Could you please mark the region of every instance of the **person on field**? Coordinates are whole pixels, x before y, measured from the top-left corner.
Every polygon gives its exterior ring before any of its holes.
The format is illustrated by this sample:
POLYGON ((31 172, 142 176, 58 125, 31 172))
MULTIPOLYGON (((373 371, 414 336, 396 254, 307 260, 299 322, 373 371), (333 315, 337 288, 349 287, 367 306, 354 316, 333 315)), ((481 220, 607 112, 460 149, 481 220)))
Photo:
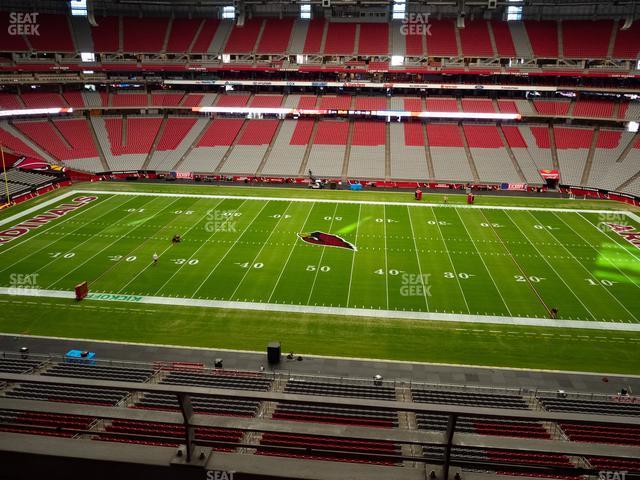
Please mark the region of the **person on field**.
POLYGON ((157 253, 154 253, 152 257, 153 261, 153 265, 156 265, 158 261, 159 257, 157 253))

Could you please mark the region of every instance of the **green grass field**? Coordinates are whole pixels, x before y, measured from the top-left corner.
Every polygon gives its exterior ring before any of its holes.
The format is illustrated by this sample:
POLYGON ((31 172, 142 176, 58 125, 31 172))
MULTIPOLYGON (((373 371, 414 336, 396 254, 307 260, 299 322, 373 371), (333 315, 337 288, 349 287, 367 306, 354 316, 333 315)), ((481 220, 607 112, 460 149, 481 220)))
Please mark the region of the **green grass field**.
MULTIPOLYGON (((102 184, 79 187, 99 191, 92 202, 0 246, 0 284, 5 294, 0 328, 5 332, 261 350, 265 342, 276 338, 294 344, 287 348, 308 353, 473 364, 638 373, 640 333, 631 331, 640 320, 640 250, 601 224, 620 223, 636 228, 640 226, 611 203, 494 197, 480 197, 480 202, 497 208, 460 208, 461 197, 450 198, 453 205, 424 206, 410 203, 408 194, 363 193, 151 185, 102 184), (315 232, 337 235, 356 249, 315 245, 303 241, 298 234, 315 232), (93 298, 78 304, 65 298, 51 298, 86 279, 93 298), (562 329, 544 326, 553 307, 557 309, 562 329), (583 322, 610 322, 612 329, 588 330, 583 322), (42 297, 24 296, 34 287, 45 291, 42 297), (170 242, 174 233, 183 236, 179 245, 170 242), (517 317, 528 326, 512 324, 511 317, 517 317)), ((89 195, 86 190, 8 222, 8 217, 37 204, 28 204, 2 212, 3 230, 79 196, 89 195)), ((432 195, 428 200, 440 204, 440 198, 432 195)))

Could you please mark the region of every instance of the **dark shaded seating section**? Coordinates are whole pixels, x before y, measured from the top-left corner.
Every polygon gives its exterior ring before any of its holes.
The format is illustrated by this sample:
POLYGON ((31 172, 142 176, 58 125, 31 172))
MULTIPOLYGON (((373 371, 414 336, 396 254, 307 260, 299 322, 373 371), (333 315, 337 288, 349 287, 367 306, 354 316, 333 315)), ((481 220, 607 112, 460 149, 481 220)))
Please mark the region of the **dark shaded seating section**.
POLYGON ((412 389, 413 398, 415 402, 425 403, 444 404, 459 405, 477 407, 514 409, 529 409, 528 405, 521 396, 514 395, 494 394, 489 394, 470 392, 465 392, 438 390, 434 390, 412 389))
POLYGON ((29 373, 40 366, 42 362, 37 360, 33 360, 12 358, 0 358, 0 372, 7 373, 11 373, 20 374, 29 373))
MULTIPOLYGON (((501 419, 489 417, 478 418, 464 417, 458 417, 456 425, 456 431, 468 433, 487 435, 508 436, 524 438, 532 438, 549 439, 550 435, 541 423, 532 421, 522 421, 501 419)), ((445 431, 447 426, 447 415, 417 413, 416 417, 418 429, 425 430, 445 431)))
MULTIPOLYGON (((185 431, 183 426, 172 424, 124 420, 113 420, 110 424, 105 425, 104 432, 97 434, 93 439, 98 440, 160 446, 169 446, 176 447, 184 443, 185 431), (113 434, 123 434, 122 436, 113 434)), ((198 445, 210 447, 217 451, 233 451, 234 447, 227 445, 221 445, 221 443, 239 443, 242 437, 242 432, 238 430, 201 427, 195 429, 195 438, 198 445)))
POLYGON ((5 393, 6 397, 20 398, 34 400, 55 401, 69 403, 76 403, 102 405, 114 405, 121 401, 128 394, 127 390, 104 388, 80 387, 52 384, 51 385, 30 383, 23 383, 17 385, 14 389, 10 390, 5 393))
POLYGON ((140 382, 144 382, 148 380, 153 373, 152 369, 133 368, 83 364, 77 363, 59 363, 48 369, 43 375, 83 378, 89 378, 113 381, 140 382))
POLYGON ((572 423, 559 423, 560 426, 570 440, 583 442, 608 443, 626 445, 640 445, 640 428, 628 426, 630 427, 623 426, 615 427, 604 425, 600 425, 572 423))
POLYGON ((300 458, 307 459, 364 463, 393 466, 400 464, 396 461, 380 457, 384 455, 400 455, 401 451, 399 446, 389 442, 377 441, 357 441, 331 437, 316 437, 304 435, 295 435, 276 433, 265 433, 262 437, 260 444, 265 446, 286 447, 291 447, 299 449, 298 451, 288 451, 282 448, 268 449, 258 447, 256 454, 263 455, 300 458))
POLYGON ((94 418, 85 416, 76 416, 34 412, 27 412, 8 410, 0 410, 0 432, 6 432, 63 437, 72 437, 81 431, 87 430, 94 420, 94 418))
POLYGON ((343 424, 374 427, 394 428, 398 426, 397 412, 372 408, 352 407, 350 406, 338 407, 319 405, 313 405, 298 403, 284 403, 277 406, 272 418, 274 419, 309 422, 343 424))
POLYGON ((592 466, 600 470, 615 471, 619 472, 624 471, 628 473, 640 473, 640 460, 636 459, 631 459, 627 460, 621 459, 613 459, 602 457, 587 457, 587 459, 592 466))
POLYGON ((558 412, 572 412, 586 414, 593 414, 616 415, 636 416, 640 415, 640 403, 633 403, 624 401, 624 397, 616 397, 617 400, 578 400, 565 398, 549 397, 540 397, 539 400, 547 411, 558 412))
MULTIPOLYGON (((206 370, 198 365, 184 364, 164 366, 160 368, 168 372, 166 376, 160 383, 165 384, 240 390, 266 391, 270 389, 272 380, 259 373, 218 370, 206 370)), ((232 416, 252 417, 256 415, 260 406, 260 401, 193 395, 192 400, 194 409, 197 413, 232 416)), ((136 404, 135 408, 166 410, 178 410, 179 406, 175 396, 170 394, 146 393, 136 404)))
POLYGON ((200 387, 221 388, 240 390, 267 391, 271 387, 272 380, 256 373, 248 372, 234 372, 215 370, 205 373, 196 372, 192 370, 179 370, 177 371, 170 371, 165 379, 160 382, 164 384, 196 386, 200 387))
POLYGON ((372 385, 348 384, 319 382, 295 379, 290 379, 285 386, 285 393, 308 395, 315 395, 345 397, 381 400, 396 400, 395 390, 393 387, 372 385))
MULTIPOLYGON (((194 395, 191 397, 194 410, 197 413, 219 415, 231 416, 252 417, 256 415, 260 404, 259 401, 213 397, 206 397, 194 395)), ((179 405, 175 395, 154 393, 145 393, 142 398, 136 404, 135 408, 139 408, 161 410, 179 410, 179 405)))
MULTIPOLYGON (((470 462, 486 463, 496 462, 509 463, 513 465, 548 467, 554 466, 559 467, 572 468, 573 465, 567 456, 558 454, 542 454, 526 452, 509 451, 496 449, 477 449, 458 447, 453 447, 451 454, 452 460, 460 460, 470 462)), ((529 477, 550 478, 566 479, 581 478, 577 475, 558 475, 543 473, 520 473, 507 469, 502 469, 495 472, 498 475, 524 475, 529 477)), ((444 447, 437 446, 431 446, 424 449, 424 456, 434 461, 442 461, 444 454, 444 447)), ((478 464, 478 469, 491 469, 490 465, 483 466, 478 464)))

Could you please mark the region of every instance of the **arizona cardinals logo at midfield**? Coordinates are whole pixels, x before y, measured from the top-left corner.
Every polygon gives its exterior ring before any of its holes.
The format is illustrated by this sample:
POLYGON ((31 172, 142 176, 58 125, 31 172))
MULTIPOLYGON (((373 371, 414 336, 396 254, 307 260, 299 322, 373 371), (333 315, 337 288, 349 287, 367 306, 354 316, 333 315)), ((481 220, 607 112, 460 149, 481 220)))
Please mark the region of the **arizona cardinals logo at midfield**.
POLYGON ((356 247, 342 238, 336 235, 324 233, 319 231, 317 231, 310 233, 298 233, 298 237, 305 242, 316 245, 336 247, 357 251, 356 247))

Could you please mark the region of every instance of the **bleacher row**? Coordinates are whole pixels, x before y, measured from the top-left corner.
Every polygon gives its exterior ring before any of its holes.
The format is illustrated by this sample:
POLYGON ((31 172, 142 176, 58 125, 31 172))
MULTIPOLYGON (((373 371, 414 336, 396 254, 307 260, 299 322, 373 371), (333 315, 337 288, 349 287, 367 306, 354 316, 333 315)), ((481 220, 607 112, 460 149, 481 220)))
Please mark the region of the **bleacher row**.
POLYGON ((0 195, 4 195, 7 189, 10 197, 16 194, 33 190, 48 184, 54 183, 58 180, 57 176, 44 173, 40 173, 17 170, 18 169, 10 169, 5 172, 0 172, 0 182, 4 187, 0 193, 0 195))
POLYGON ((527 117, 537 116, 623 120, 638 120, 640 116, 640 103, 636 102, 580 97, 574 100, 564 99, 515 99, 463 98, 429 97, 425 99, 417 97, 393 97, 371 96, 288 94, 290 95, 236 93, 228 94, 198 93, 170 90, 149 91, 123 90, 109 93, 105 91, 78 91, 71 90, 60 92, 24 92, 19 94, 0 91, 0 109, 10 109, 71 107, 75 109, 108 108, 120 109, 161 108, 188 108, 202 106, 272 108, 291 108, 351 110, 403 110, 415 112, 517 113, 527 117))
MULTIPOLYGON (((128 365, 62 363, 3 357, 0 361, 0 371, 12 373, 29 373, 37 370, 40 374, 66 377, 154 383, 240 390, 267 391, 277 386, 271 376, 256 372, 243 372, 208 369, 196 364, 128 365)), ((28 434, 91 438, 100 441, 111 441, 150 445, 179 446, 184 438, 183 426, 162 423, 127 420, 98 420, 89 416, 67 415, 0 409, 0 431, 28 434)), ((193 395, 194 412, 215 415, 254 417, 258 415, 280 421, 296 421, 389 428, 398 428, 401 422, 398 413, 390 409, 312 404, 297 402, 278 403, 271 410, 257 401, 193 395)), ((529 410, 532 405, 518 393, 482 393, 453 386, 436 390, 414 384, 410 392, 414 402, 495 408, 498 417, 459 417, 457 431, 464 433, 546 439, 554 438, 552 426, 533 421, 506 420, 498 418, 501 409, 529 410)), ((385 456, 401 454, 400 445, 385 441, 357 441, 338 438, 282 433, 264 433, 254 438, 255 454, 399 466, 403 463, 385 456)), ((136 408, 177 411, 178 404, 174 396, 152 393, 134 397, 122 389, 24 383, 1 385, 0 396, 22 399, 136 408)), ((279 390, 289 394, 396 401, 396 387, 390 384, 376 385, 360 381, 290 378, 279 390)), ((614 428, 602 425, 563 422, 557 425, 561 438, 571 441, 640 445, 640 431, 635 427, 614 428)), ((640 405, 617 402, 612 399, 578 399, 538 396, 535 400, 545 410, 622 415, 638 415, 640 405)), ((492 449, 456 449, 452 456, 484 462, 506 462, 516 465, 544 465, 576 466, 565 455, 540 454, 492 449)), ((233 451, 236 444, 247 442, 241 430, 197 427, 196 443, 220 451, 233 451)), ((416 428, 439 432, 446 430, 447 416, 440 414, 418 413, 415 422, 416 428)), ((584 461, 598 467, 623 468, 631 472, 640 471, 640 461, 620 461, 588 456, 584 461)), ((426 447, 423 455, 437 460, 442 454, 441 447, 426 447)))
MULTIPOLYGON (((536 185, 544 183, 539 170, 554 169, 554 153, 557 158, 562 183, 615 190, 638 174, 640 155, 640 141, 632 133, 615 129, 537 125, 513 125, 394 122, 324 120, 249 120, 221 117, 210 119, 202 117, 128 115, 82 118, 24 120, 0 123, 0 135, 11 150, 93 172, 134 170, 181 171, 257 176, 295 177, 311 170, 320 178, 347 178, 354 179, 433 180, 443 182, 525 183, 536 185), (101 162, 100 151, 106 162, 106 166, 101 162), (474 178, 473 169, 477 170, 478 178, 474 178)), ((625 192, 638 194, 640 185, 631 183, 625 192)))
MULTIPOLYGON (((280 54, 328 55, 369 57, 395 55, 441 57, 468 57, 602 59, 607 58, 636 59, 640 50, 640 26, 634 23, 629 30, 620 30, 619 22, 609 20, 587 21, 582 20, 505 22, 481 20, 467 20, 465 28, 457 34, 454 19, 428 19, 430 35, 425 35, 423 29, 410 29, 400 21, 386 23, 313 20, 307 21, 290 18, 248 18, 241 27, 232 22, 206 18, 96 17, 97 26, 82 34, 72 35, 69 19, 64 15, 40 14, 40 35, 27 37, 8 34, 6 28, 0 30, 0 47, 3 51, 14 52, 36 51, 45 52, 150 53, 227 54, 261 55, 280 54)), ((0 12, 0 24, 8 24, 8 12, 0 12)))

